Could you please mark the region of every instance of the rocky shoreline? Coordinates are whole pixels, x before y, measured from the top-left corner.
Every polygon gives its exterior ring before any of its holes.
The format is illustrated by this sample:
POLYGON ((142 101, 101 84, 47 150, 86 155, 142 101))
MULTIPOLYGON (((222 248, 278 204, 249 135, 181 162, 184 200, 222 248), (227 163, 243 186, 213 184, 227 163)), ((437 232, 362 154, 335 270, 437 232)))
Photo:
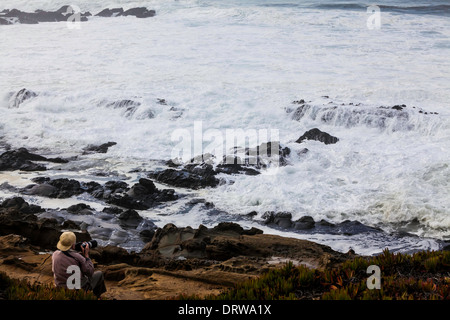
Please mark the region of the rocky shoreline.
MULTIPOLYGON (((215 294, 238 283, 261 274, 288 261, 314 268, 330 268, 355 255, 351 252, 345 254, 334 251, 330 248, 309 241, 264 234, 261 230, 254 228, 247 230, 235 223, 220 223, 211 229, 201 225, 196 229, 189 227, 180 227, 170 224, 156 230, 151 238, 140 252, 130 252, 117 246, 108 245, 91 250, 91 256, 97 269, 104 272, 109 290, 105 297, 109 299, 163 299, 172 298, 180 294, 191 295, 201 295, 215 294)), ((62 231, 71 230, 76 233, 78 242, 92 239, 88 232, 78 230, 70 220, 60 224, 55 219, 37 218, 37 214, 45 210, 37 206, 31 205, 19 197, 4 200, 0 207, 0 270, 15 279, 26 279, 32 283, 52 284, 51 255, 62 231)), ((82 211, 88 208, 76 208, 82 211)))
MULTIPOLYGON (((52 283, 50 256, 62 232, 68 230, 75 232, 78 241, 97 239, 100 245, 91 252, 97 268, 105 272, 107 284, 111 289, 108 297, 114 299, 167 299, 181 294, 204 296, 217 293, 236 284, 259 275, 288 261, 319 270, 333 268, 356 256, 352 249, 346 253, 334 251, 328 246, 304 240, 267 234, 257 227, 245 229, 239 222, 251 222, 252 226, 299 233, 351 236, 359 234, 381 236, 385 234, 384 230, 348 220, 336 224, 325 220, 316 221, 309 215, 293 220, 293 214, 287 211, 247 212, 237 216, 216 208, 213 202, 197 196, 190 196, 187 190, 199 190, 229 183, 238 175, 257 176, 272 166, 276 155, 276 166, 289 166, 294 152, 279 141, 271 141, 249 148, 235 148, 220 160, 209 154, 201 154, 184 163, 177 159, 159 160, 160 165, 154 170, 138 169, 134 183, 128 183, 115 174, 111 179, 109 172, 97 173, 103 179, 94 181, 85 176, 81 179, 64 176, 64 167, 92 155, 106 153, 118 143, 112 141, 84 147, 73 156, 44 156, 23 148, 14 148, 0 137, 0 173, 20 172, 34 175, 23 179, 31 183, 24 186, 11 185, 9 180, 0 185, 0 189, 11 195, 0 204, 0 270, 16 278, 45 283, 52 283), (214 226, 182 226, 171 223, 158 227, 152 219, 140 214, 140 211, 157 209, 163 206, 171 206, 179 200, 186 200, 179 213, 198 205, 212 219, 214 226), (69 199, 77 202, 61 208, 43 208, 32 203, 32 199, 56 199, 60 202, 69 199)), ((286 111, 295 121, 305 117, 319 117, 325 124, 334 115, 347 111, 336 106, 314 110, 304 100, 294 101, 286 111)), ((403 119, 409 116, 404 110, 406 105, 369 109, 363 118, 373 124, 388 118, 396 118, 400 126, 403 119)), ((339 143, 339 138, 314 127, 300 135, 295 143, 301 144, 306 140, 314 140, 326 145, 339 143)), ((10 108, 20 108, 24 101, 36 98, 40 94, 24 88, 10 96, 10 108)), ((114 108, 123 108, 132 113, 134 104, 130 99, 111 102, 114 108)), ((311 150, 299 148, 294 155, 301 157, 311 150)), ((413 236, 406 231, 396 236, 413 236)))

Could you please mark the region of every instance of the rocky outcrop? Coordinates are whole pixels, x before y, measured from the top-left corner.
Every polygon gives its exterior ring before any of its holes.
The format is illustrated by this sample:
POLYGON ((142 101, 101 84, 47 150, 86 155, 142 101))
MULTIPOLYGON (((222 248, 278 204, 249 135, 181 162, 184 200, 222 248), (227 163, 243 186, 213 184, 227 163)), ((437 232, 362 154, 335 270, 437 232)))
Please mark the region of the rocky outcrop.
POLYGON ((302 143, 305 140, 313 140, 322 142, 326 144, 334 144, 338 142, 339 140, 338 138, 331 135, 318 129, 319 128, 314 128, 312 129, 307 131, 295 141, 298 143, 302 143))
POLYGON ((209 229, 201 225, 196 230, 190 227, 179 228, 171 223, 157 230, 151 242, 142 250, 142 254, 158 253, 166 259, 202 259, 224 261, 240 257, 270 259, 274 257, 288 257, 293 260, 302 261, 308 264, 324 267, 343 261, 344 255, 336 252, 327 246, 315 244, 309 241, 262 234, 261 230, 254 228, 246 230, 236 223, 226 222, 209 229))
POLYGON ((96 182, 78 182, 77 180, 65 178, 53 179, 46 177, 33 178, 33 181, 37 183, 28 186, 20 190, 21 194, 42 196, 52 198, 67 198, 85 193, 91 194, 94 197, 107 203, 130 209, 141 210, 148 209, 163 202, 176 200, 178 197, 173 189, 157 189, 152 181, 144 178, 142 178, 130 188, 126 182, 120 181, 109 181, 102 185, 96 182))
POLYGON ((89 145, 85 148, 83 150, 83 155, 85 155, 95 153, 107 153, 108 149, 113 146, 117 144, 116 142, 109 142, 98 145, 89 145))
POLYGON ((118 193, 117 189, 108 196, 104 191, 103 198, 107 203, 117 205, 125 208, 139 210, 145 210, 163 202, 176 200, 178 197, 173 189, 162 189, 164 190, 157 189, 152 181, 144 178, 140 178, 138 183, 135 184, 124 193, 118 193))
POLYGON ((198 189, 208 187, 214 187, 218 185, 220 181, 219 179, 215 177, 216 173, 213 169, 213 166, 208 164, 199 164, 201 165, 190 164, 181 169, 173 169, 171 168, 159 171, 152 172, 148 176, 156 181, 164 183, 172 186, 185 188, 198 189))
MULTIPOLYGON (((16 197, 5 200, 0 207, 0 235, 6 235, 13 234, 20 235, 27 238, 33 244, 48 249, 54 249, 62 231, 62 227, 55 219, 38 219, 36 214, 44 211, 41 207, 33 205, 29 205, 25 200, 19 197, 16 197)), ((75 232, 78 241, 86 241, 91 239, 89 234, 85 232, 75 232)))
POLYGON ((173 160, 166 161, 166 165, 171 168, 156 171, 149 173, 148 177, 162 183, 177 187, 196 189, 218 186, 222 181, 217 175, 220 174, 234 175, 238 174, 253 175, 259 175, 261 169, 267 168, 271 165, 284 166, 288 164, 288 158, 291 150, 287 147, 283 147, 277 142, 268 142, 260 145, 254 148, 236 148, 233 155, 224 156, 221 162, 214 166, 214 162, 215 156, 210 154, 203 154, 195 157, 187 163, 183 164, 173 160), (274 150, 278 153, 277 157, 273 154, 274 150))
POLYGON ((45 171, 46 167, 43 165, 34 163, 33 161, 41 161, 57 163, 65 163, 69 161, 59 158, 48 158, 35 154, 28 152, 28 150, 24 148, 20 148, 16 150, 7 151, 0 155, 0 171, 10 171, 14 170, 29 171, 45 171))
MULTIPOLYGON (((25 88, 23 88, 13 95, 10 99, 10 108, 19 108, 20 104, 21 104, 25 101, 35 97, 38 95, 34 92, 25 88)), ((5 21, 7 20, 1 19, 5 21)))
MULTIPOLYGON (((281 211, 282 212, 268 211, 261 214, 262 223, 266 225, 270 225, 271 227, 303 233, 310 232, 328 234, 355 235, 361 233, 371 233, 382 232, 382 230, 378 228, 365 225, 357 221, 346 220, 337 224, 324 220, 316 221, 310 216, 303 216, 296 220, 291 219, 293 216, 291 212, 281 211)), ((257 212, 252 212, 247 215, 252 218, 257 215, 257 212)))
POLYGON ((139 7, 135 8, 132 8, 127 10, 120 14, 122 16, 134 16, 138 18, 145 18, 152 17, 156 14, 155 10, 148 10, 147 8, 143 7, 139 7))

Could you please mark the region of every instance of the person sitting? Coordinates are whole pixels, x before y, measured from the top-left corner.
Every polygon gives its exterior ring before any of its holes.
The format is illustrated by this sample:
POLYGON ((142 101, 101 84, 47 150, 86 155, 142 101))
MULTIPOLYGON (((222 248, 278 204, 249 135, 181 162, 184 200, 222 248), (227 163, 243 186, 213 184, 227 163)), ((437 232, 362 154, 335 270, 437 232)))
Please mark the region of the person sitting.
POLYGON ((54 283, 56 287, 73 288, 73 286, 68 286, 68 279, 72 276, 73 266, 77 266, 81 272, 80 288, 74 288, 77 289, 92 290, 98 299, 102 293, 106 292, 106 287, 104 281, 104 274, 100 271, 94 271, 94 266, 91 259, 89 257, 89 246, 85 241, 81 247, 81 254, 74 250, 76 242, 76 235, 72 232, 64 232, 60 235, 60 239, 57 245, 57 249, 52 255, 52 271, 54 274, 54 283))

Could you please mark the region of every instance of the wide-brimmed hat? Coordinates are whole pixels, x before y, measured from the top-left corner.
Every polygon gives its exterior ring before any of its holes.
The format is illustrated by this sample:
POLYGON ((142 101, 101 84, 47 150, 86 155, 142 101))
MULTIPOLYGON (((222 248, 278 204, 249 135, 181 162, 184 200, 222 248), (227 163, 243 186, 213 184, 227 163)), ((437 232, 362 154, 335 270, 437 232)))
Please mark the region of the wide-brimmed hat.
POLYGON ((70 249, 72 246, 72 245, 76 243, 76 235, 72 232, 64 232, 60 235, 60 239, 57 245, 57 248, 62 251, 66 251, 70 249))

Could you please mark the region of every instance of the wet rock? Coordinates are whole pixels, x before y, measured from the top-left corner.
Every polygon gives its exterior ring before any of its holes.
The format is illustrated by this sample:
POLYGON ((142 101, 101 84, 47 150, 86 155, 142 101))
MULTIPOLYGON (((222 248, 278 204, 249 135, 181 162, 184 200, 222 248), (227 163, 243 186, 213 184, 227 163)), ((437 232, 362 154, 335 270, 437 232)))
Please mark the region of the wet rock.
POLYGON ((263 219, 265 224, 274 224, 282 228, 286 229, 291 227, 293 223, 291 219, 292 219, 292 214, 289 212, 279 212, 267 211, 269 212, 265 212, 262 216, 262 220, 263 219))
POLYGON ((304 216, 294 222, 293 224, 293 228, 297 230, 304 230, 311 229, 315 227, 315 223, 314 219, 310 216, 304 216))
POLYGON ((120 214, 118 218, 120 220, 120 224, 123 226, 127 227, 136 228, 143 220, 143 218, 134 210, 129 209, 120 214))
POLYGON ((19 148, 21 149, 11 151, 7 151, 0 156, 0 171, 10 171, 14 170, 31 171, 45 171, 46 167, 42 165, 38 164, 32 162, 31 159, 36 160, 42 160, 40 159, 36 159, 33 154, 29 153, 25 148, 19 148))
POLYGON ((128 10, 127 10, 120 14, 122 16, 127 16, 131 15, 136 17, 139 18, 144 18, 153 17, 155 14, 155 10, 148 10, 147 8, 143 7, 138 7, 136 8, 132 8, 128 10))
POLYGON ((208 187, 214 187, 218 185, 220 181, 215 176, 216 173, 211 165, 203 164, 197 165, 194 164, 186 166, 185 168, 179 170, 170 168, 165 170, 152 172, 148 176, 158 181, 172 186, 185 188, 198 189, 208 187))
POLYGON ((338 230, 336 231, 345 235, 355 235, 360 233, 381 232, 383 231, 379 228, 373 227, 365 225, 358 221, 350 220, 346 220, 334 226, 338 230))
POLYGON ((124 12, 123 8, 115 8, 111 9, 107 8, 108 9, 105 9, 96 14, 95 15, 95 16, 106 17, 112 17, 120 15, 124 12))
MULTIPOLYGON (((134 185, 129 189, 124 190, 115 185, 114 184, 115 191, 109 195, 105 192, 103 196, 107 203, 123 207, 128 209, 141 210, 146 210, 160 203, 170 201, 176 200, 178 197, 173 189, 162 189, 164 190, 157 189, 152 181, 144 178, 141 178, 138 183, 134 185)), ((111 188, 111 184, 107 187, 111 188)), ((123 187, 120 184, 119 187, 123 187)))
POLYGON ((43 196, 51 198, 68 198, 86 192, 84 186, 74 179, 62 178, 52 180, 47 178, 39 178, 34 181, 39 183, 36 185, 30 185, 20 190, 21 193, 28 195, 36 195, 43 196))
POLYGON ((7 151, 0 155, 0 171, 11 171, 15 170, 28 171, 45 171, 46 167, 40 164, 37 164, 31 161, 41 161, 59 163, 65 163, 68 161, 60 158, 48 158, 35 154, 28 152, 28 150, 24 148, 20 148, 16 150, 7 151))
MULTIPOLYGON (((42 211, 39 207, 30 205, 21 198, 16 196, 15 198, 7 199, 0 205, 0 235, 15 234, 28 238, 31 244, 39 246, 46 249, 54 249, 62 231, 61 225, 54 219, 38 219, 35 213, 42 211)), ((85 241, 90 240, 90 235, 87 233, 79 232, 75 232, 78 241, 85 241)))
POLYGON ((77 12, 70 6, 66 5, 55 11, 36 10, 35 12, 24 12, 17 9, 13 9, 8 11, 4 13, 3 17, 15 19, 20 23, 25 24, 37 24, 40 22, 63 22, 68 20, 74 13, 78 14, 79 21, 87 21, 87 17, 91 14, 88 12, 83 13, 81 12, 77 12))
POLYGON ((118 215, 125 211, 124 210, 118 207, 105 207, 102 211, 102 212, 110 214, 117 215, 118 215))
POLYGON ((401 105, 396 105, 391 108, 399 111, 404 110, 402 109, 407 107, 406 106, 405 104, 401 105))
POLYGON ((123 115, 126 117, 130 117, 134 114, 137 109, 141 104, 140 102, 135 101, 127 99, 123 99, 125 100, 120 100, 113 102, 107 103, 106 106, 108 108, 118 109, 122 109, 123 111, 123 115))
POLYGON ((24 101, 28 100, 37 96, 38 95, 34 92, 25 88, 24 88, 20 90, 11 98, 10 107, 13 108, 18 108, 24 101))
POLYGON ((282 147, 279 141, 268 141, 270 142, 262 143, 258 146, 254 148, 245 148, 245 154, 249 156, 256 157, 257 161, 256 165, 264 167, 268 165, 272 162, 277 162, 278 165, 283 166, 288 165, 288 158, 291 152, 290 147, 282 147))
POLYGON ((83 150, 83 155, 85 155, 95 153, 107 153, 109 147, 113 146, 117 144, 116 142, 109 142, 99 145, 89 145, 85 148, 83 150))
POLYGON ((239 164, 237 160, 234 161, 237 163, 226 163, 217 165, 215 171, 216 173, 235 174, 255 175, 259 175, 260 173, 259 171, 253 168, 239 164))
POLYGON ((1 205, 1 208, 7 208, 14 209, 21 213, 26 214, 33 214, 38 213, 43 211, 43 209, 39 206, 31 204, 31 205, 26 202, 23 198, 19 197, 12 197, 14 198, 5 199, 1 205))
POLYGON ((316 128, 315 128, 305 132, 303 135, 296 140, 297 143, 301 143, 305 140, 314 140, 322 142, 326 144, 334 144, 338 142, 340 140, 336 137, 332 136, 331 135, 316 128))
POLYGON ((77 204, 70 206, 66 209, 69 213, 81 215, 88 215, 92 214, 94 210, 88 205, 83 203, 78 203, 80 204, 77 204))
POLYGON ((39 196, 48 197, 50 198, 57 197, 55 196, 58 192, 57 188, 47 183, 42 183, 44 184, 32 185, 31 186, 24 188, 21 192, 22 194, 39 196))

